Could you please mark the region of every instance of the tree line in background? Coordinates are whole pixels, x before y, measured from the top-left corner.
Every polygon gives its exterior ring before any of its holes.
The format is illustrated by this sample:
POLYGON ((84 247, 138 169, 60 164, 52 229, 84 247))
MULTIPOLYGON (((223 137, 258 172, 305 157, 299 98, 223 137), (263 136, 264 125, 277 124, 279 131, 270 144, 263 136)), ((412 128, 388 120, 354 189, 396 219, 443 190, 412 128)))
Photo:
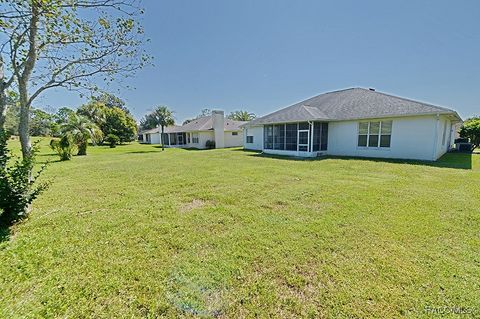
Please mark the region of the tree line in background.
MULTIPOLYGON (((113 147, 117 142, 121 143, 135 141, 137 134, 137 124, 123 100, 112 94, 107 93, 103 93, 99 95, 92 97, 88 103, 82 105, 76 110, 66 107, 62 107, 56 113, 51 113, 38 109, 32 109, 30 113, 29 132, 30 136, 49 136, 61 138, 63 139, 64 150, 60 150, 57 142, 52 142, 53 148, 60 154, 69 154, 61 156, 62 160, 70 159, 72 153, 65 150, 71 148, 73 152, 75 146, 78 150, 77 155, 85 155, 89 140, 94 144, 98 144, 102 145, 106 142, 114 141, 113 147)), ((7 112, 5 128, 10 135, 18 135, 18 103, 13 103, 7 112)))
POLYGON ((464 122, 462 127, 460 130, 460 137, 465 138, 469 139, 473 146, 473 149, 480 147, 480 116, 476 116, 468 119, 464 122))

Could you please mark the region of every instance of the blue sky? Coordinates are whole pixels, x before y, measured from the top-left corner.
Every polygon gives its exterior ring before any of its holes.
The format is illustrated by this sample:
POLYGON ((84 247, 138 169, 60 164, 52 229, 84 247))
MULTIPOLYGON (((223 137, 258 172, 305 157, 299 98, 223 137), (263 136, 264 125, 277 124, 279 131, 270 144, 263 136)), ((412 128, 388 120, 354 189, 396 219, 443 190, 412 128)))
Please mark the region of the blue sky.
MULTIPOLYGON (((480 113, 480 1, 443 1, 439 0, 395 1, 352 1, 220 0, 145 0, 144 24, 147 36, 152 40, 147 49, 154 57, 155 66, 146 68, 129 81, 135 90, 122 90, 118 95, 126 100, 134 115, 139 118, 157 105, 166 105, 175 111, 177 122, 196 115, 203 108, 222 109, 226 112, 243 109, 262 115, 320 93, 350 87, 373 87, 380 91, 456 109, 463 118, 480 113)), ((50 110, 63 106, 76 107, 83 102, 76 94, 56 90, 45 95, 36 104, 50 110)))

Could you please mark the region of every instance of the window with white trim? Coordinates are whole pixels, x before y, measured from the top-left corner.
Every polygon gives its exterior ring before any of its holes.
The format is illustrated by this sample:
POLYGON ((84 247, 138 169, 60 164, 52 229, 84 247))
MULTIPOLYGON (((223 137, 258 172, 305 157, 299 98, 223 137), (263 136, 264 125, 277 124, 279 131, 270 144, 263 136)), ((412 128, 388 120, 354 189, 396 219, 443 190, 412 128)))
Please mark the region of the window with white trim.
POLYGON ((232 132, 232 136, 237 136, 238 134, 238 132, 232 132))
POLYGON ((246 143, 250 143, 249 144, 253 143, 254 139, 254 136, 247 136, 246 139, 246 143))
POLYGON ((447 126, 447 120, 445 120, 444 125, 443 135, 442 140, 442 145, 445 145, 446 140, 447 126))
POLYGON ((198 133, 192 133, 192 143, 197 144, 199 143, 199 140, 198 133))
POLYGON ((391 143, 392 121, 371 121, 369 122, 360 122, 358 129, 358 147, 381 148, 389 148, 391 143))

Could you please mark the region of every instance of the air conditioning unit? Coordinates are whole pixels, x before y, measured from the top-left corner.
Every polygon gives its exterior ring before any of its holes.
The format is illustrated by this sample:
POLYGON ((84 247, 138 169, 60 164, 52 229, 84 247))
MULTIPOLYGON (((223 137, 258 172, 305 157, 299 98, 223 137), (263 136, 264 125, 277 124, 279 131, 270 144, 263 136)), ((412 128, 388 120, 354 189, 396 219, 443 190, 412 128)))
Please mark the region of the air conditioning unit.
POLYGON ((455 140, 455 147, 456 151, 461 152, 472 152, 473 150, 473 144, 469 142, 469 139, 465 138, 458 138, 456 139, 455 140))

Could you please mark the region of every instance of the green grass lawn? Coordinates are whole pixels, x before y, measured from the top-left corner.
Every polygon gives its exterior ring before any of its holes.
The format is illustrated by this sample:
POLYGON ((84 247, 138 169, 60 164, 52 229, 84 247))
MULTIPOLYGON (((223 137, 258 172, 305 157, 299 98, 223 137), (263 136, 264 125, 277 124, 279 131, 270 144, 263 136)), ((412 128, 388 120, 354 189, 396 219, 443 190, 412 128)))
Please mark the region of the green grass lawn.
MULTIPOLYGON (((355 318, 442 317, 425 311, 427 307, 449 312, 454 307, 463 307, 465 317, 480 317, 480 155, 448 154, 435 164, 412 162, 335 158, 308 160, 268 157, 238 149, 201 151, 170 149, 163 152, 155 146, 133 144, 110 149, 103 147, 89 148, 89 155, 66 162, 52 162, 43 177, 54 183, 35 203, 30 218, 14 228, 0 244, 0 318, 55 317, 83 318, 138 317, 296 317, 355 318)), ((40 160, 55 159, 45 142, 40 160)))

